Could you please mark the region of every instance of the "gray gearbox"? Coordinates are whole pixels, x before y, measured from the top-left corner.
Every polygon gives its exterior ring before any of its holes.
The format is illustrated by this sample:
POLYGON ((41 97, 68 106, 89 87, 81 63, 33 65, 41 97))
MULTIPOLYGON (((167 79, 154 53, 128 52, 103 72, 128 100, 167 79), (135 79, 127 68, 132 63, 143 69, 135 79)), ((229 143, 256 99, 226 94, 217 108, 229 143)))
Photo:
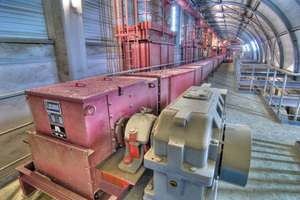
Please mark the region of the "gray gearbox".
POLYGON ((152 132, 153 145, 144 157, 144 161, 145 167, 153 170, 154 175, 145 189, 144 199, 215 199, 219 179, 241 186, 245 186, 248 178, 251 155, 251 130, 248 126, 225 124, 225 103, 227 91, 214 88, 210 88, 210 84, 205 84, 200 87, 191 87, 166 108, 164 109, 154 125, 152 132))

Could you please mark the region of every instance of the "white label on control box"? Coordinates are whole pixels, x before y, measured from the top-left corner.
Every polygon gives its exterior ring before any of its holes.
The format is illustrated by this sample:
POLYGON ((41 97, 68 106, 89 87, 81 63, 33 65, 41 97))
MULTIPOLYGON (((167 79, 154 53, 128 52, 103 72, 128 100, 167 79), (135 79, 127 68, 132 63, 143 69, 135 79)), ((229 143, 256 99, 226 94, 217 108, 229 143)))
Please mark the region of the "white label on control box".
POLYGON ((52 101, 48 100, 44 100, 45 104, 45 108, 47 112, 48 118, 50 124, 50 128, 53 135, 66 139, 67 139, 67 135, 65 131, 64 124, 60 102, 52 101))

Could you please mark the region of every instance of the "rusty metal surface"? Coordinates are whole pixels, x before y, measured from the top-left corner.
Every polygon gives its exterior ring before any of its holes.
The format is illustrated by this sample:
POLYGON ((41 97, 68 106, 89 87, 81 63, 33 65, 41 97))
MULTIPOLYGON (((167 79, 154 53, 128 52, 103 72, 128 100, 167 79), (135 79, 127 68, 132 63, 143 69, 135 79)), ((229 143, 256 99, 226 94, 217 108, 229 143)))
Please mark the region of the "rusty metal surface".
POLYGON ((35 133, 28 132, 28 140, 31 147, 32 156, 34 161, 35 168, 40 172, 50 178, 54 182, 61 185, 70 190, 88 198, 91 196, 93 197, 94 193, 92 185, 93 180, 89 166, 91 165, 91 157, 93 150, 80 147, 45 136, 35 133))

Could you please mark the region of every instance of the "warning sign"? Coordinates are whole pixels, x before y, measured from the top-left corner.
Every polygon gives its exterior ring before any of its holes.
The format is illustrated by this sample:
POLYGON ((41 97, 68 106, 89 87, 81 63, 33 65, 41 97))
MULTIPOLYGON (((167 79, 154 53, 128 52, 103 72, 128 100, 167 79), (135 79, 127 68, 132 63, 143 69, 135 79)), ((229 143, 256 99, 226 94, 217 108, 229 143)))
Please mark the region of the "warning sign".
POLYGON ((63 127, 51 124, 50 123, 51 130, 53 135, 66 139, 67 139, 67 135, 65 131, 65 128, 63 127))

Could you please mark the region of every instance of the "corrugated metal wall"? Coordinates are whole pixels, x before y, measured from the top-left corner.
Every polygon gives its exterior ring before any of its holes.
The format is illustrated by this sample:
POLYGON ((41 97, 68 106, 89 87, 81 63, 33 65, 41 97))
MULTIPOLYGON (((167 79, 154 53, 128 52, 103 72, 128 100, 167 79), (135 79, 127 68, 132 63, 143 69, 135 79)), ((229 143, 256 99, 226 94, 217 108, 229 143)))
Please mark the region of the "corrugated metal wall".
POLYGON ((45 21, 43 7, 41 0, 0 0, 0 38, 19 38, 42 39, 48 39, 47 31, 45 21))
POLYGON ((119 71, 119 60, 117 44, 116 36, 116 27, 114 7, 114 0, 82 0, 83 17, 83 21, 85 37, 87 52, 87 57, 88 69, 90 76, 100 75, 102 74, 111 73, 119 71))
POLYGON ((288 1, 276 0, 272 0, 272 2, 276 5, 281 5, 277 7, 283 12, 288 19, 292 27, 295 27, 300 25, 300 21, 299 20, 300 16, 299 7, 299 1, 288 1))
POLYGON ((83 18, 84 28, 85 34, 85 38, 86 42, 99 43, 106 43, 106 44, 115 40, 115 35, 114 31, 115 27, 115 22, 113 9, 113 1, 109 0, 82 0, 83 18))
MULTIPOLYGON (((299 1, 288 1, 276 0, 272 0, 272 3, 276 5, 277 5, 278 9, 281 10, 288 20, 293 29, 300 26, 300 22, 299 20, 300 16, 299 7, 299 1)), ((299 30, 294 32, 297 39, 298 47, 299 49, 300 45, 300 32, 299 30)), ((298 66, 299 67, 298 71, 294 71, 297 73, 300 73, 300 67, 298 66)), ((292 44, 289 48, 291 49, 292 48, 292 44)))

